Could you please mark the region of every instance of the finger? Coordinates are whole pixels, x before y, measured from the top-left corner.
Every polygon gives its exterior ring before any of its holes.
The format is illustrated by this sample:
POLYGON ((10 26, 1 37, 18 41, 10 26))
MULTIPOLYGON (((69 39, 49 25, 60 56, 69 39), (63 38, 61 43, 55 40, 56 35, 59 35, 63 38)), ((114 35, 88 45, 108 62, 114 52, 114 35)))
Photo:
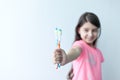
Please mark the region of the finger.
POLYGON ((56 51, 54 55, 55 60, 58 61, 62 61, 62 59, 63 57, 61 52, 56 51))
POLYGON ((55 61, 60 61, 61 62, 62 61, 62 57, 57 57, 56 56, 55 61))
POLYGON ((73 78, 74 74, 72 72, 70 75, 71 80, 73 78))
POLYGON ((59 49, 56 49, 53 53, 53 63, 56 64, 57 62, 55 61, 59 59, 55 59, 61 57, 59 54, 60 54, 60 53, 59 49))
POLYGON ((67 80, 72 80, 72 78, 71 77, 67 77, 67 80))
POLYGON ((73 69, 72 66, 68 73, 67 78, 68 79, 72 79, 74 75, 73 73, 73 69))
POLYGON ((54 57, 58 56, 58 57, 62 55, 62 52, 59 50, 55 50, 53 56, 54 57))
POLYGON ((61 53, 62 51, 62 49, 56 49, 55 52, 61 53))
POLYGON ((62 57, 59 57, 55 58, 56 63, 61 63, 62 61, 62 57))
POLYGON ((53 60, 54 64, 61 63, 62 61, 62 55, 55 55, 55 57, 53 57, 53 60))

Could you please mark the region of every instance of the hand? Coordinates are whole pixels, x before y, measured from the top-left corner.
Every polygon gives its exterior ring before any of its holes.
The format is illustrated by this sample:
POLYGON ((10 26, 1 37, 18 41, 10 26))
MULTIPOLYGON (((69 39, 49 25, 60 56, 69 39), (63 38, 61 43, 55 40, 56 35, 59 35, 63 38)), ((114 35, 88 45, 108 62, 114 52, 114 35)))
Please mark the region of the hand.
POLYGON ((74 75, 73 72, 73 67, 71 67, 71 68, 67 75, 67 80, 72 80, 74 75))
POLYGON ((67 58, 67 56, 64 50, 62 49, 56 49, 54 52, 53 58, 54 64, 59 64, 59 62, 62 66, 65 65, 67 58))

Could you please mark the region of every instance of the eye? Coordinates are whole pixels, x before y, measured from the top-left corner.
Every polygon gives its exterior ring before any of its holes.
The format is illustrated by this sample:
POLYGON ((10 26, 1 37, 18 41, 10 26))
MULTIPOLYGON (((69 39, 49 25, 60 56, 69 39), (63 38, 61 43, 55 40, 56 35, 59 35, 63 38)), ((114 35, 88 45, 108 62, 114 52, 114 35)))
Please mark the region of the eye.
POLYGON ((94 29, 93 32, 98 32, 98 29, 94 29))
POLYGON ((85 33, 86 32, 90 31, 88 29, 84 29, 85 33))

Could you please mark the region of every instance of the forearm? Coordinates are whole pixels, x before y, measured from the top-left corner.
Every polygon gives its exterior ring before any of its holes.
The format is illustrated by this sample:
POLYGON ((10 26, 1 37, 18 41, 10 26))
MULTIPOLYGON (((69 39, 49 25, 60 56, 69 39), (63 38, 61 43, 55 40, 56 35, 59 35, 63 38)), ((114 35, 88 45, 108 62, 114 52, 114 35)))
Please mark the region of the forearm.
POLYGON ((80 47, 76 47, 71 49, 70 49, 68 53, 67 54, 66 64, 74 60, 79 56, 80 56, 81 50, 81 48, 80 47))

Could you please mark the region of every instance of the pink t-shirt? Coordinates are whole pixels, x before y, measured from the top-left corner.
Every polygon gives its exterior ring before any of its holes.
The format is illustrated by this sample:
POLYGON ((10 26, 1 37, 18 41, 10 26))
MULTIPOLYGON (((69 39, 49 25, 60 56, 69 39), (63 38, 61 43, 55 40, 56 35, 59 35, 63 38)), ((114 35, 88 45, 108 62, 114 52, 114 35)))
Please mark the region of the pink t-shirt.
POLYGON ((72 80, 102 80, 101 69, 101 64, 104 60, 103 56, 102 55, 102 54, 99 49, 91 47, 83 41, 81 40, 74 42, 73 46, 72 47, 76 46, 80 46, 82 50, 82 52, 78 58, 73 61, 73 70, 74 76, 72 80))

